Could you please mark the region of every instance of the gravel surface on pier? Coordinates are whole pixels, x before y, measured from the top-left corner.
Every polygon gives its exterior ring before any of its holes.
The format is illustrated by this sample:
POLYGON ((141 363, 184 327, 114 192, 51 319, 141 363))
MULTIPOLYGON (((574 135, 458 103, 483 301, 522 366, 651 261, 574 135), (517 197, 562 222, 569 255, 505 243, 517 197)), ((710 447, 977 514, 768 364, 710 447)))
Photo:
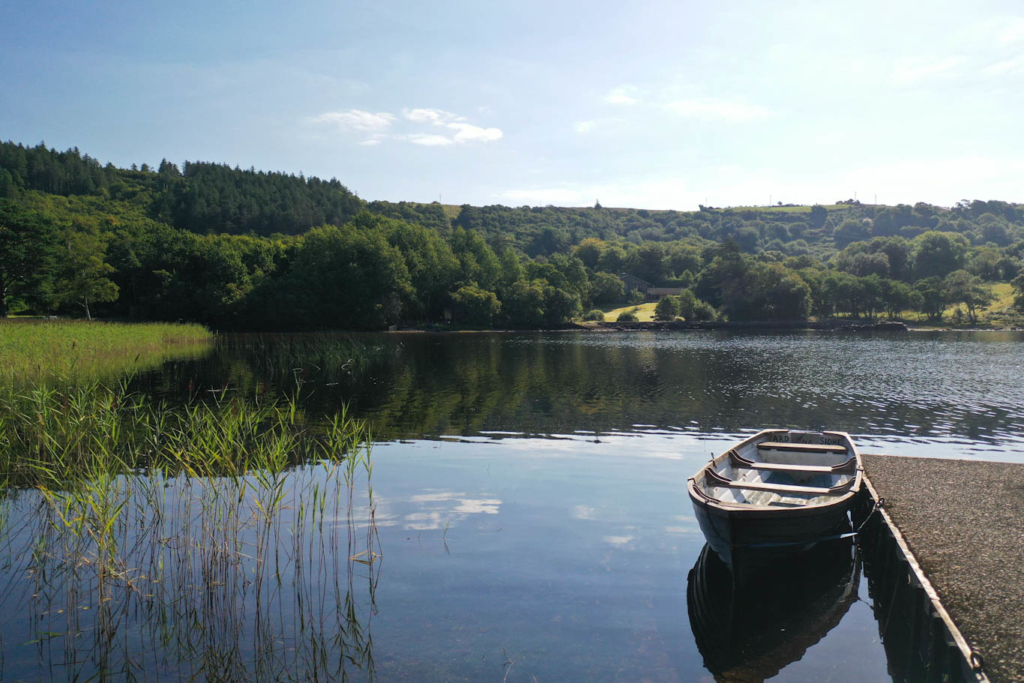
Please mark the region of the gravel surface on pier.
POLYGON ((1024 681, 1024 464, 868 455, 863 458, 868 476, 938 594, 948 612, 972 647, 984 658, 985 670, 993 681, 1024 681))

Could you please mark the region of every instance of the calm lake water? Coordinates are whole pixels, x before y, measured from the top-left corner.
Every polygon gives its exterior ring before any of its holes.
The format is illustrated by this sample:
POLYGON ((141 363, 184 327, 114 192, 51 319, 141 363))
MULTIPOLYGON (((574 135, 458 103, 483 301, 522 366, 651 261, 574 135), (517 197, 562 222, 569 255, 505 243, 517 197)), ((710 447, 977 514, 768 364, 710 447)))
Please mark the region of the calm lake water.
POLYGON ((348 404, 357 415, 370 419, 381 441, 428 439, 457 436, 544 437, 691 435, 700 441, 769 427, 824 428, 851 432, 865 450, 911 455, 1024 461, 1024 332, 947 333, 863 336, 808 332, 755 335, 698 331, 694 332, 483 334, 440 335, 422 334, 369 335, 355 338, 363 350, 353 358, 329 336, 227 336, 206 359, 172 363, 136 382, 140 388, 175 402, 215 387, 252 395, 267 390, 290 395, 301 382, 301 401, 312 419, 348 404))
POLYGON ((141 533, 126 533, 124 543, 136 550, 137 602, 111 601, 68 578, 43 599, 27 559, 46 524, 32 516, 40 501, 27 494, 17 501, 3 569, 3 680, 69 678, 106 669, 115 678, 248 678, 512 681, 585 680, 614 681, 890 681, 886 648, 855 547, 831 548, 821 564, 797 569, 771 583, 770 599, 759 599, 722 578, 725 569, 702 555, 704 543, 685 492, 686 478, 740 434, 770 426, 849 430, 866 452, 1024 461, 1024 335, 1016 333, 917 333, 900 336, 840 336, 818 333, 744 335, 712 332, 578 333, 324 336, 225 336, 205 359, 176 362, 134 380, 134 388, 169 402, 243 394, 260 397, 295 394, 309 422, 344 406, 373 425, 372 478, 375 516, 370 520, 365 476, 348 505, 343 499, 310 521, 297 512, 313 491, 336 486, 315 466, 289 474, 285 513, 261 526, 255 504, 224 513, 238 520, 233 537, 241 558, 228 567, 202 540, 205 528, 183 492, 195 482, 167 481, 161 516, 136 505, 139 529, 187 528, 197 551, 141 543, 141 533), (76 614, 77 643, 65 637, 69 612, 76 614))

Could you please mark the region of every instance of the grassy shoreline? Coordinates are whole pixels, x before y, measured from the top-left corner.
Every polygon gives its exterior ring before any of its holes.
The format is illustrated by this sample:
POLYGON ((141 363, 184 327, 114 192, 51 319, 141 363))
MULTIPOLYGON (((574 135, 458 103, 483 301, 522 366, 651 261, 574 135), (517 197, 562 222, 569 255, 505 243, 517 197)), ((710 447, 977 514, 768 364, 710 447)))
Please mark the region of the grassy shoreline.
POLYGON ((100 380, 114 381, 125 372, 149 369, 171 359, 199 356, 211 347, 214 334, 199 324, 155 323, 119 323, 71 321, 0 320, 0 358, 5 359, 0 371, 0 383, 100 380))

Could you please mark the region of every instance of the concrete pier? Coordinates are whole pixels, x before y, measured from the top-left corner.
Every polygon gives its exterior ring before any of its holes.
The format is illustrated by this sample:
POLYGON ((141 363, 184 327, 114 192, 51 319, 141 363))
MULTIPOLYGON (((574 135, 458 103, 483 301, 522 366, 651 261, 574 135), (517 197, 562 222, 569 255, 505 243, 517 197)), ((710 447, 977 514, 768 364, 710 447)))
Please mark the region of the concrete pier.
MULTIPOLYGON (((876 546, 874 583, 883 601, 889 599, 910 623, 906 630, 915 644, 909 649, 956 653, 964 673, 963 680, 1024 681, 1024 465, 1018 464, 874 455, 863 455, 864 465, 874 495, 884 498, 884 514, 865 537, 876 546), (909 579, 891 579, 902 570, 909 579), (899 588, 901 581, 912 588, 899 588)), ((915 680, 911 663, 908 669, 904 680, 915 680)), ((905 634, 889 635, 889 640, 904 638, 905 634)))

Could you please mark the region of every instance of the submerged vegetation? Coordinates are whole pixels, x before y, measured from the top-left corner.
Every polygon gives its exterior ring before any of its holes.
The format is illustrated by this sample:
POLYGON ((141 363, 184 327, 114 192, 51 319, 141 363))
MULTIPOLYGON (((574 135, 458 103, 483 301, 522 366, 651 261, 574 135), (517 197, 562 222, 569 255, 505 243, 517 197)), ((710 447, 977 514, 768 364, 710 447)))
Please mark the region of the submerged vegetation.
POLYGON ((86 380, 116 382, 125 370, 138 371, 157 367, 167 360, 201 355, 210 349, 213 336, 210 331, 198 324, 170 324, 164 323, 130 324, 19 320, 0 323, 0 386, 18 381, 86 380))

